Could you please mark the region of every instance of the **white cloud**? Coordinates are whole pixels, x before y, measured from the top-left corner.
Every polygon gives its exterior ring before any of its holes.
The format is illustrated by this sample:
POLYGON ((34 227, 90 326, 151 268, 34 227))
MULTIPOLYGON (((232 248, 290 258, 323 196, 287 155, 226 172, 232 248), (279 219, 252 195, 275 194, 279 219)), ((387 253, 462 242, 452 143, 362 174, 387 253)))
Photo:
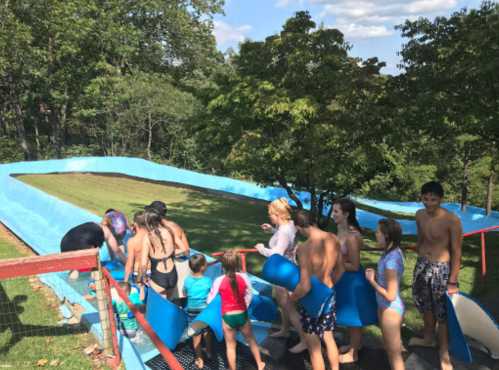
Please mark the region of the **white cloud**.
POLYGON ((288 6, 293 3, 299 3, 297 4, 302 5, 304 4, 304 0, 276 0, 275 6, 279 8, 283 8, 288 6))
POLYGON ((245 40, 247 33, 253 28, 249 25, 235 26, 229 24, 222 21, 214 21, 214 34, 218 44, 223 45, 227 43, 236 42, 241 42, 245 40))
POLYGON ((360 38, 383 37, 393 34, 393 29, 394 25, 402 23, 406 19, 414 19, 421 16, 430 17, 440 14, 447 14, 451 9, 455 9, 459 0, 358 0, 309 0, 311 4, 322 5, 322 11, 320 15, 323 18, 334 17, 335 21, 334 27, 339 29, 345 34, 347 38, 360 38))
POLYGON ((446 12, 451 9, 455 8, 458 4, 458 0, 413 0, 409 1, 393 0, 363 0, 359 1, 343 0, 336 1, 322 0, 310 0, 315 2, 324 4, 322 16, 332 15, 338 17, 363 21, 371 21, 377 19, 384 21, 399 19, 411 16, 427 16, 441 12, 446 12))
POLYGON ((354 39, 358 39, 373 38, 390 36, 394 33, 383 25, 364 25, 352 23, 348 24, 338 24, 333 27, 338 28, 345 36, 347 38, 354 39))

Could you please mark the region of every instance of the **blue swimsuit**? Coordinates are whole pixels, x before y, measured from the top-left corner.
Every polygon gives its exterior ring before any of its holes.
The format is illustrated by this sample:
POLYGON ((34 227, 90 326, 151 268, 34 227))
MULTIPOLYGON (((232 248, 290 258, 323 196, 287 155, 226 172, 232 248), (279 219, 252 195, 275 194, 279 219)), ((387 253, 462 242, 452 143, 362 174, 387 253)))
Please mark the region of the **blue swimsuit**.
POLYGON ((387 308, 393 309, 403 316, 404 312, 404 304, 400 296, 400 283, 404 270, 404 260, 402 252, 399 247, 382 256, 377 265, 377 281, 379 285, 386 289, 387 285, 385 279, 385 269, 395 270, 397 273, 397 277, 399 285, 399 290, 394 301, 391 302, 387 300, 378 293, 376 293, 376 299, 379 308, 383 310, 387 308))

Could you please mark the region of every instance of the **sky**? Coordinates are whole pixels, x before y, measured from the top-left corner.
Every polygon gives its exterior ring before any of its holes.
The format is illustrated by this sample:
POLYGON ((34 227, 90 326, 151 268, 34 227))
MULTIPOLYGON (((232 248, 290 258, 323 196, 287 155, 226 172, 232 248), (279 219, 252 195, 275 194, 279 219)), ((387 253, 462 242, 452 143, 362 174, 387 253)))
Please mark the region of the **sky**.
POLYGON ((464 8, 472 9, 480 7, 480 0, 294 0, 225 0, 224 15, 216 15, 214 21, 214 32, 219 50, 225 52, 229 47, 238 50, 238 44, 246 39, 254 41, 262 41, 268 36, 280 32, 285 21, 294 15, 295 11, 308 10, 316 24, 329 28, 337 28, 345 35, 345 39, 352 45, 350 55, 364 59, 376 56, 387 64, 381 73, 394 74, 400 73, 397 65, 401 61, 398 53, 401 49, 404 42, 399 30, 394 29, 395 25, 403 23, 407 19, 415 20, 419 17, 424 17, 432 19, 438 16, 449 16, 454 12, 464 8))

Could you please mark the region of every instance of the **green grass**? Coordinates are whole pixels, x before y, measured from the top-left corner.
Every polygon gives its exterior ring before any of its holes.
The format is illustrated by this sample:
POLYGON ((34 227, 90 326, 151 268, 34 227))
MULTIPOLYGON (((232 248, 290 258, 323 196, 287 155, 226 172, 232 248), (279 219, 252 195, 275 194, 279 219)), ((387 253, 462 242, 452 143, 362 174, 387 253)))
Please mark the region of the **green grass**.
MULTIPOLYGON (((129 216, 156 198, 168 203, 169 216, 186 230, 192 247, 207 253, 234 247, 251 247, 258 242, 266 242, 269 237, 261 232, 258 225, 267 221, 266 203, 217 194, 120 177, 102 176, 86 174, 70 174, 66 175, 37 175, 21 176, 21 180, 78 206, 100 215, 108 208, 120 209, 129 216)), ((460 277, 461 290, 476 297, 487 304, 497 318, 499 273, 494 267, 499 259, 498 238, 497 233, 488 235, 488 263, 489 269, 486 279, 480 278, 480 241, 478 237, 465 239, 460 277)), ((402 296, 408 308, 405 319, 406 328, 417 329, 423 324, 412 303, 411 289, 412 273, 416 259, 414 253, 406 252, 405 271, 402 286, 402 296)), ((362 264, 366 267, 375 266, 380 255, 376 252, 362 252, 362 264)), ((263 258, 254 256, 249 259, 249 270, 256 274, 260 274, 263 258)), ((363 239, 367 245, 374 246, 374 233, 366 232, 363 239)), ((405 245, 415 244, 415 237, 409 237, 404 240, 405 245)), ((369 329, 376 334, 378 329, 369 329)), ((405 336, 412 335, 408 331, 405 336)))
MULTIPOLYGON (((60 319, 57 308, 59 304, 56 298, 34 278, 15 278, 0 281, 0 368, 25 369, 37 369, 41 367, 68 369, 90 369, 95 367, 90 359, 82 353, 84 347, 96 341, 83 326, 64 326, 57 324, 60 319), (38 365, 39 360, 43 361, 38 365)), ((19 257, 23 256, 10 241, 6 240, 4 235, 0 234, 0 259, 19 257)))

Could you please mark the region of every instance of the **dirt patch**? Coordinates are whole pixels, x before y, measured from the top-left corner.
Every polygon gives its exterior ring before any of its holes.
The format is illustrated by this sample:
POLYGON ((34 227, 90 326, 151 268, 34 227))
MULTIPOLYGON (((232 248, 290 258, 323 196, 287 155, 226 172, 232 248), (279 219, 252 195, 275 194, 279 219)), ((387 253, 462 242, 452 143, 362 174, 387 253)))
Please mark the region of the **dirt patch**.
POLYGON ((17 251, 18 251, 24 256, 33 256, 37 254, 26 244, 19 239, 11 230, 7 228, 4 224, 0 223, 0 237, 6 240, 10 243, 15 246, 17 251))

